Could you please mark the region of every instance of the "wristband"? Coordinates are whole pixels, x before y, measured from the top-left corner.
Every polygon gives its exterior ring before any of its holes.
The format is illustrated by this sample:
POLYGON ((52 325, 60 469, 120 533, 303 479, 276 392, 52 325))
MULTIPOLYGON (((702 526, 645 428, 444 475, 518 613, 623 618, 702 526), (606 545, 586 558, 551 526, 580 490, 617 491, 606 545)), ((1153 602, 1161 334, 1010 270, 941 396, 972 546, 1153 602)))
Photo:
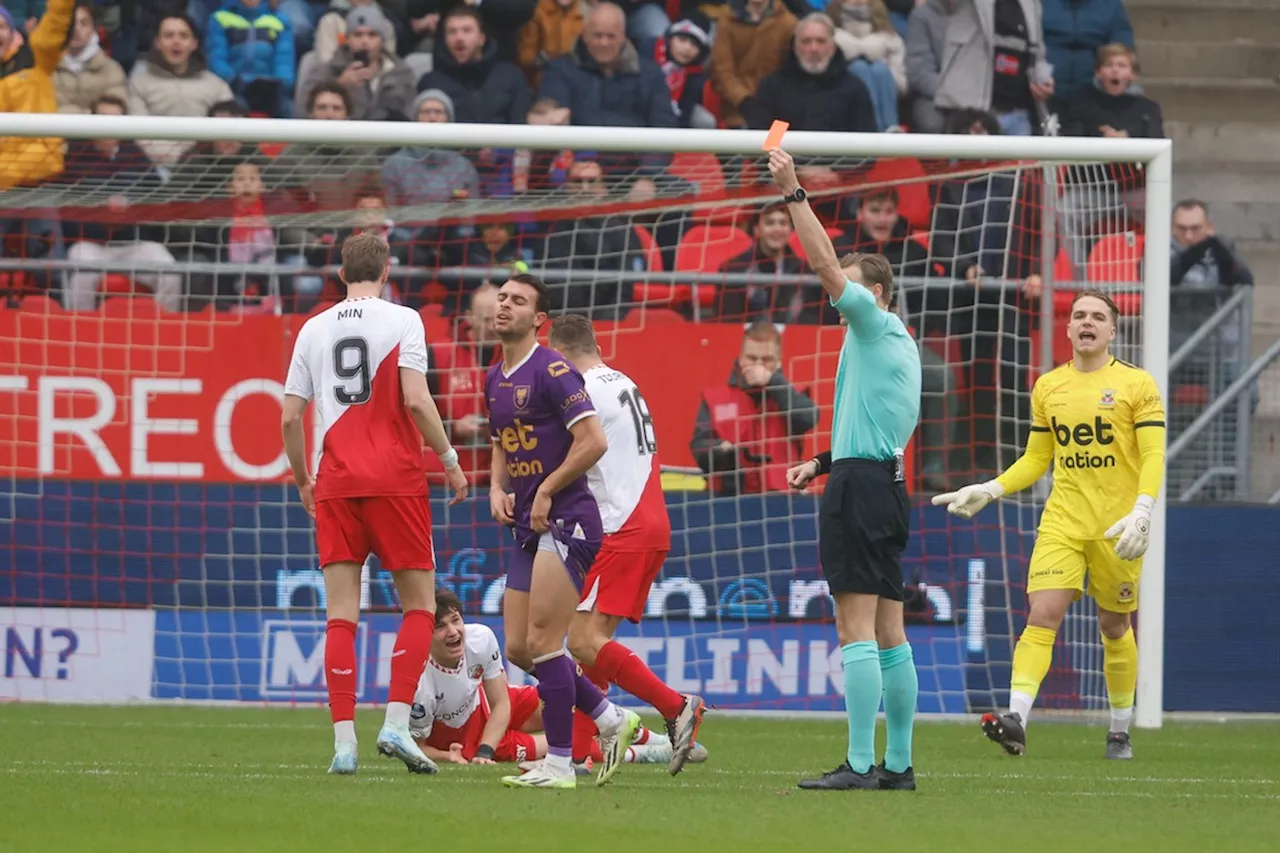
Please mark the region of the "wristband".
POLYGON ((459 456, 456 450, 452 447, 442 453, 437 454, 445 469, 452 469, 458 466, 459 460, 459 456))
POLYGON ((815 476, 820 476, 830 472, 832 463, 832 455, 830 451, 826 451, 815 456, 812 460, 815 464, 817 469, 815 476))
POLYGON ((495 748, 487 744, 481 744, 476 751, 475 757, 485 759, 492 761, 495 760, 495 748))

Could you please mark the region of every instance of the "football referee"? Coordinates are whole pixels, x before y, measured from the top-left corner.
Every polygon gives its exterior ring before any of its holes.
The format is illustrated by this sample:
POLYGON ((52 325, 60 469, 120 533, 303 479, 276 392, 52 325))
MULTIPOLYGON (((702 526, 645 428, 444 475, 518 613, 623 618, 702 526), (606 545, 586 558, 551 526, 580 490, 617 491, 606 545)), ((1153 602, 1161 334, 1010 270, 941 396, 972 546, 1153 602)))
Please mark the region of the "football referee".
POLYGON ((918 348, 899 316, 889 310, 893 294, 892 270, 883 255, 850 255, 840 259, 799 184, 792 157, 778 148, 770 153, 769 169, 783 194, 809 262, 846 327, 837 371, 831 451, 789 470, 787 479, 796 488, 802 488, 815 476, 830 472, 819 515, 819 545, 823 570, 835 602, 837 631, 841 645, 849 737, 846 761, 819 778, 800 781, 799 788, 834 790, 915 790, 911 751, 919 681, 902 619, 904 590, 901 556, 909 535, 909 513, 902 454, 918 422, 922 374, 918 348), (884 762, 875 764, 875 728, 882 697, 886 714, 887 740, 884 762))

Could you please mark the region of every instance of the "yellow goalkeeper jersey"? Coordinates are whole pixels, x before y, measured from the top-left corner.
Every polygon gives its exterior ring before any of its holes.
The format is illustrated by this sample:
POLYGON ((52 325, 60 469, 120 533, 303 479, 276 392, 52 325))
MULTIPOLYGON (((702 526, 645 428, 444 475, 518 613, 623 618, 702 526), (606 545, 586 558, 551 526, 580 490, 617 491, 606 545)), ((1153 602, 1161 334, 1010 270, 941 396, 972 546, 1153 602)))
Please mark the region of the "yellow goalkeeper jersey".
MULTIPOLYGON (((1155 496, 1163 476, 1165 412, 1161 396, 1151 373, 1114 357, 1104 368, 1086 373, 1076 370, 1071 361, 1038 378, 1032 393, 1032 425, 1026 453, 1029 462, 1054 463, 1054 483, 1039 526, 1041 532, 1054 532, 1074 539, 1087 540, 1103 539, 1105 530, 1131 510, 1140 491, 1155 496)), ((1018 480, 1012 468, 1000 480, 1009 492, 1026 486, 1012 481, 1018 480)))

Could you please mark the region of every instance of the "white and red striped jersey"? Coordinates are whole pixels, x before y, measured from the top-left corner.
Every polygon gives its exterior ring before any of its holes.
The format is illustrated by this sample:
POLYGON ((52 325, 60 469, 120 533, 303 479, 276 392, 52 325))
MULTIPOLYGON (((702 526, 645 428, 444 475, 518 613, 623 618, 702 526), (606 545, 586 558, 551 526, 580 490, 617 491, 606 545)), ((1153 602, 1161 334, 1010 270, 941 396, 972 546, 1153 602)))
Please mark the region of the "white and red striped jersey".
POLYGON ((588 472, 588 485, 598 505, 608 546, 616 550, 641 551, 670 549, 671 527, 662 491, 655 430, 648 406, 635 383, 621 372, 602 364, 587 370, 583 375, 586 388, 600 418, 608 443, 607 453, 588 472))
POLYGON ((423 322, 417 311, 372 297, 345 300, 306 321, 298 334, 285 385, 285 393, 315 401, 313 416, 319 420, 321 456, 316 473, 316 499, 427 495, 421 436, 404 406, 399 371, 401 367, 426 373, 428 361, 423 322))
POLYGON ((465 626, 464 654, 456 667, 444 668, 433 659, 429 659, 419 683, 411 714, 410 727, 415 737, 422 738, 427 737, 436 723, 454 729, 461 729, 481 704, 481 682, 506 674, 497 639, 493 631, 485 625, 468 622, 465 626))

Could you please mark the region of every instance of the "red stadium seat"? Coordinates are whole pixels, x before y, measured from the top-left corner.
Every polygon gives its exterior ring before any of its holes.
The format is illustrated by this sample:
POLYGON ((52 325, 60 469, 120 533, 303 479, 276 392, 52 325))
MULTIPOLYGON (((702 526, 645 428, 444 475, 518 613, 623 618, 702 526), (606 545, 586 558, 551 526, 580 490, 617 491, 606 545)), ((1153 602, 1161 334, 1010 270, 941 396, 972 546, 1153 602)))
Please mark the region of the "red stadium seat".
MULTIPOLYGON (((681 296, 686 302, 690 294, 686 286, 682 293, 679 287, 664 283, 637 282, 634 290, 636 302, 654 305, 673 305, 681 296)), ((634 229, 636 237, 645 254, 646 266, 649 271, 663 272, 664 268, 661 250, 649 229, 638 224, 634 229)))
POLYGON ((1142 234, 1130 231, 1125 233, 1108 235, 1101 238, 1090 251, 1087 263, 1086 278, 1090 283, 1136 283, 1142 281, 1140 267, 1145 246, 1145 239, 1142 234))
POLYGON ((59 302, 42 293, 31 293, 22 298, 19 305, 21 311, 39 315, 63 314, 65 311, 59 302))
POLYGON ((691 228, 683 235, 676 249, 675 269, 682 271, 697 271, 716 272, 728 260, 748 250, 752 244, 752 238, 740 229, 727 226, 699 225, 691 228))
POLYGON ((1073 284, 1076 280, 1076 276, 1074 265, 1069 256, 1064 248, 1059 248, 1055 261, 1054 270, 1055 283, 1059 285, 1073 284))
POLYGON ((135 293, 135 283, 127 274, 119 273, 108 273, 104 276, 101 288, 102 294, 106 296, 131 295, 135 293))
POLYGON ((649 229, 641 225, 636 225, 634 229, 637 239, 645 253, 646 268, 651 271, 664 271, 664 265, 661 250, 649 229))
POLYGON ((913 158, 879 159, 865 177, 865 183, 891 186, 896 190, 899 199, 898 212, 914 229, 930 228, 933 205, 929 189, 928 174, 920 161, 913 158))
MULTIPOLYGON (((675 266, 676 271, 694 271, 717 272, 725 262, 749 249, 753 239, 740 229, 728 226, 708 225, 697 225, 685 233, 676 249, 675 266)), ((715 286, 701 286, 698 291, 698 305, 711 306, 715 301, 715 286)), ((691 289, 689 285, 679 285, 677 289, 684 289, 684 300, 690 299, 691 289)))
POLYGON ((699 197, 724 195, 726 188, 726 183, 720 163, 715 154, 698 152, 680 152, 675 154, 667 170, 667 174, 697 185, 699 197))

